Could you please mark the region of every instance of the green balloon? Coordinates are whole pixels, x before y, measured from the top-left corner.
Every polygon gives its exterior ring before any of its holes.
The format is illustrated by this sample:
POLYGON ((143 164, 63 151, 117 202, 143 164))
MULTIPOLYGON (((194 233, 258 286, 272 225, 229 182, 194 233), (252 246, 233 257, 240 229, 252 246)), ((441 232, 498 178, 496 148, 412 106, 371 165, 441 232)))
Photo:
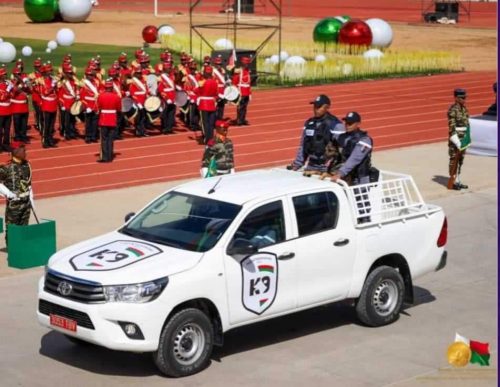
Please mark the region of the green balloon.
POLYGON ((50 22, 54 20, 59 11, 58 0, 24 0, 24 8, 25 12, 29 19, 36 23, 50 22))
POLYGON ((333 43, 337 42, 339 32, 343 24, 339 19, 330 17, 320 20, 316 25, 313 32, 313 40, 316 42, 322 42, 333 43))

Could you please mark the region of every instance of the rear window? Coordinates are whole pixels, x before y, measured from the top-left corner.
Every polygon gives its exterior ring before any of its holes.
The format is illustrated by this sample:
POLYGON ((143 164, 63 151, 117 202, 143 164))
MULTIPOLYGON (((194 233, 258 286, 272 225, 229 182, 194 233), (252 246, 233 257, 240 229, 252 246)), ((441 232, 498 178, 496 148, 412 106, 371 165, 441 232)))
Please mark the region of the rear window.
POLYGON ((293 197, 293 202, 296 214, 299 236, 303 236, 331 229, 336 227, 338 215, 338 200, 335 194, 329 191, 327 192, 322 192, 314 193, 293 197))

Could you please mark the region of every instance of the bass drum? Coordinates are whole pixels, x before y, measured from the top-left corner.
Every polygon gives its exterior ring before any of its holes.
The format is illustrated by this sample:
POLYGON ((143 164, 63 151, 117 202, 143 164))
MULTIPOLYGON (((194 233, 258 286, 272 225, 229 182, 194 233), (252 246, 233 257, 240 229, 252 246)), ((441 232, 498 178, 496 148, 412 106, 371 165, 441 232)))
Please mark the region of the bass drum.
POLYGON ((134 103, 133 99, 129 97, 124 97, 126 98, 122 98, 122 112, 126 118, 130 121, 134 119, 138 111, 138 110, 134 103))
POLYGON ((175 105, 179 107, 183 107, 187 104, 189 100, 187 92, 183 90, 178 90, 177 92, 176 90, 175 105))
POLYGON ((239 90, 236 86, 232 85, 228 86, 224 89, 224 98, 228 101, 237 104, 240 98, 240 94, 239 90))
POLYGON ((161 99, 155 96, 151 96, 146 99, 144 106, 145 110, 146 110, 149 121, 152 123, 161 116, 161 110, 160 112, 162 105, 161 99))

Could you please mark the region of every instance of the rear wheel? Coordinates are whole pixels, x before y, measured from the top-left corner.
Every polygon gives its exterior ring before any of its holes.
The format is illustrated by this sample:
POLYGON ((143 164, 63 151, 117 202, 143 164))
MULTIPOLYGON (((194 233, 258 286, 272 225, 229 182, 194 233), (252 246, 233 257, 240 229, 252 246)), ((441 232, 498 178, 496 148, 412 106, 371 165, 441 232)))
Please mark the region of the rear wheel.
POLYGON ((367 277, 360 296, 356 304, 356 311, 359 319, 365 324, 373 327, 386 325, 396 321, 399 317, 404 297, 405 288, 403 279, 400 273, 394 268, 387 266, 381 266, 374 269, 367 277))
POLYGON ((208 366, 213 347, 213 327, 211 322, 207 315, 198 309, 192 308, 179 311, 171 317, 163 329, 160 338, 158 350, 153 355, 155 363, 161 372, 169 376, 176 377, 187 376, 198 372, 208 366))

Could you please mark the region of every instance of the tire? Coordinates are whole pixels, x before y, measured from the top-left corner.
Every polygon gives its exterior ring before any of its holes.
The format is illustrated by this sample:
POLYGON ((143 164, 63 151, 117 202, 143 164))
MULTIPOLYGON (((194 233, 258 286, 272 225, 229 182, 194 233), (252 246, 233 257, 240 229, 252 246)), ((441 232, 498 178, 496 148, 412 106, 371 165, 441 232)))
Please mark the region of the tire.
POLYGON ((400 273, 392 267, 386 266, 381 266, 376 268, 370 273, 366 279, 361 293, 356 305, 357 316, 362 322, 368 326, 376 327, 386 325, 392 323, 398 319, 403 302, 405 291, 404 281, 400 273))
POLYGON ((194 374, 202 370, 208 366, 213 347, 213 340, 214 336, 212 323, 206 314, 198 309, 193 308, 189 308, 180 311, 173 315, 164 327, 160 336, 158 351, 153 353, 154 361, 159 370, 167 376, 176 377, 181 377, 194 374))

